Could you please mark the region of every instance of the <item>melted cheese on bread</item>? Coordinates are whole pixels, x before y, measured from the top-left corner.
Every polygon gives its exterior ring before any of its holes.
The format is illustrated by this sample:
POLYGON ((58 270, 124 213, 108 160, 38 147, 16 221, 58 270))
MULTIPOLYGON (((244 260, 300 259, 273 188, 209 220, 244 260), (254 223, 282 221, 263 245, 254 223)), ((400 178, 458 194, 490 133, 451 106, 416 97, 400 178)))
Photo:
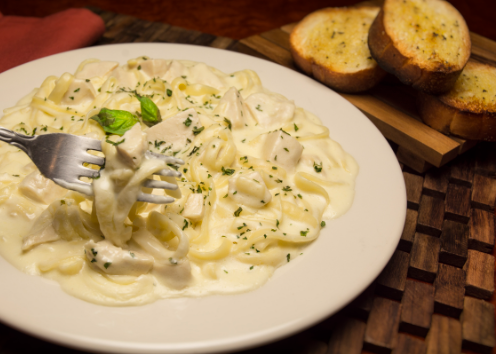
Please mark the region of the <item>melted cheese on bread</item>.
POLYGON ((419 66, 428 68, 435 66, 454 67, 461 66, 467 59, 464 44, 465 40, 464 35, 467 31, 465 21, 455 8, 445 1, 433 0, 390 0, 385 4, 384 25, 388 34, 394 43, 395 47, 406 57, 415 58, 419 66))
POLYGON ((456 82, 455 87, 448 93, 440 97, 443 102, 462 110, 467 110, 476 113, 481 113, 487 111, 492 112, 496 112, 496 68, 491 66, 474 62, 469 62, 466 66, 456 82))
POLYGON ((379 8, 351 8, 349 9, 332 9, 328 12, 324 13, 320 13, 315 25, 309 32, 305 43, 306 55, 313 57, 316 63, 327 67, 336 72, 349 73, 360 71, 372 67, 377 64, 372 58, 367 44, 369 28, 379 11, 379 8))

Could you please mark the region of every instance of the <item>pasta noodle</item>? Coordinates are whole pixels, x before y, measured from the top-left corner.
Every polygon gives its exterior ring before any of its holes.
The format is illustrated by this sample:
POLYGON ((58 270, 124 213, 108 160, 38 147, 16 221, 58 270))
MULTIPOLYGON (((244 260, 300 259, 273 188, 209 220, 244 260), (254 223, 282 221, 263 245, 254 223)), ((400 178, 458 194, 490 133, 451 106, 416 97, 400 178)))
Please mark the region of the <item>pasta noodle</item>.
POLYGON ((59 77, 51 76, 15 106, 5 110, 0 125, 23 134, 69 133, 101 140, 106 163, 98 179, 93 180, 94 198, 63 189, 41 175, 23 152, 7 144, 0 145, 0 219, 6 227, 0 247, 1 256, 24 271, 58 281, 66 292, 87 301, 113 306, 145 304, 161 298, 236 293, 254 289, 267 281, 276 268, 303 254, 307 245, 317 239, 327 220, 341 216, 351 206, 358 167, 354 159, 329 137, 332 133, 314 116, 284 97, 265 88, 255 71, 247 70, 226 74, 202 63, 147 58, 130 59, 125 65, 93 59, 83 61, 74 74, 66 73, 59 77), (129 112, 137 122, 120 135, 106 133, 94 118, 102 108, 129 112), (135 202, 139 192, 175 197, 174 203, 164 205, 135 202), (153 124, 146 121, 142 101, 143 97, 151 101, 160 113, 153 124), (177 190, 152 189, 141 186, 146 179, 162 180, 177 186, 177 190), (167 165, 166 161, 144 151, 182 158, 184 165, 167 165), (183 174, 180 178, 152 176, 156 172, 173 167, 183 174))

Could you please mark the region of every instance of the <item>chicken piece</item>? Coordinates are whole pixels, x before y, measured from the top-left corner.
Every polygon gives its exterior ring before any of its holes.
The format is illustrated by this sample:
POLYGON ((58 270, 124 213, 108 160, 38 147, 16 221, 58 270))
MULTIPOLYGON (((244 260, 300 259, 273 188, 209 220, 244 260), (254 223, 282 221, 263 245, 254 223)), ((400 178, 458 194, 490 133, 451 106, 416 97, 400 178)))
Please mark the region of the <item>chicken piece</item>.
POLYGON ((163 59, 147 59, 149 60, 145 60, 140 63, 141 69, 141 70, 151 78, 157 78, 155 77, 161 78, 167 71, 169 69, 170 63, 163 59))
POLYGON ((274 96, 270 96, 264 93, 256 93, 249 96, 245 101, 253 116, 260 126, 270 129, 278 129, 285 125, 289 121, 293 118, 295 110, 295 104, 292 102, 285 99, 274 96))
POLYGON ((168 260, 158 260, 155 262, 152 274, 156 277, 158 281, 174 289, 183 289, 192 281, 191 267, 190 263, 188 259, 176 260, 171 258, 168 260))
POLYGON ((252 172, 247 174, 239 174, 229 179, 229 189, 228 191, 229 197, 233 199, 236 203, 255 208, 262 208, 271 201, 272 195, 265 184, 261 175, 257 172, 252 172))
POLYGON ((204 63, 198 63, 189 69, 189 74, 188 78, 193 82, 212 87, 221 90, 225 86, 221 79, 204 63))
POLYGON ((110 241, 104 240, 96 243, 92 240, 87 242, 84 247, 86 256, 92 266, 108 274, 119 275, 130 275, 137 276, 148 273, 152 269, 154 261, 153 257, 150 256, 137 251, 133 251, 125 250, 119 247, 114 246, 110 241))
POLYGON ((194 193, 189 195, 185 204, 184 209, 182 216, 190 220, 195 222, 199 221, 203 218, 204 214, 204 203, 203 194, 194 193))
POLYGON ((83 104, 88 104, 92 102, 96 98, 97 94, 91 82, 88 82, 85 80, 74 79, 70 84, 61 101, 61 104, 67 106, 77 106, 83 104))
POLYGON ((264 144, 263 151, 263 158, 284 167, 288 171, 293 171, 297 164, 301 156, 304 147, 294 138, 281 130, 269 133, 264 144))
POLYGON ((233 129, 243 128, 246 122, 246 118, 248 114, 250 114, 244 103, 242 96, 236 88, 231 87, 224 95, 219 102, 213 113, 226 118, 230 120, 232 125, 233 129))
POLYGON ((76 79, 87 80, 85 79, 90 79, 94 77, 104 77, 117 67, 119 64, 118 62, 104 61, 98 62, 92 62, 87 64, 75 75, 76 79))
POLYGON ((142 133, 141 127, 140 123, 136 124, 122 136, 124 142, 116 146, 119 156, 129 165, 135 168, 141 165, 147 146, 146 134, 142 133))
POLYGON ((60 238, 53 228, 51 224, 53 217, 50 213, 42 214, 29 234, 24 237, 22 241, 22 251, 27 251, 41 244, 55 241, 60 240, 60 238))
POLYGON ((126 70, 126 69, 122 67, 118 67, 110 74, 114 77, 115 77, 118 83, 118 87, 130 89, 135 89, 137 85, 138 81, 137 77, 133 71, 126 70))
POLYGON ((184 149, 184 147, 195 138, 194 130, 202 127, 196 111, 194 109, 190 108, 151 127, 146 131, 148 143, 152 146, 159 146, 159 149, 163 149, 167 146, 172 146, 172 150, 177 151, 184 149))
POLYGON ((46 178, 37 170, 26 176, 23 180, 19 185, 19 191, 25 196, 37 202, 44 204, 49 204, 56 200, 60 199, 67 193, 67 189, 61 187, 57 185, 51 180, 46 178))
POLYGON ((186 79, 189 74, 189 70, 181 63, 179 61, 173 60, 173 62, 172 60, 168 69, 162 78, 166 81, 170 83, 177 77, 186 76, 186 79))

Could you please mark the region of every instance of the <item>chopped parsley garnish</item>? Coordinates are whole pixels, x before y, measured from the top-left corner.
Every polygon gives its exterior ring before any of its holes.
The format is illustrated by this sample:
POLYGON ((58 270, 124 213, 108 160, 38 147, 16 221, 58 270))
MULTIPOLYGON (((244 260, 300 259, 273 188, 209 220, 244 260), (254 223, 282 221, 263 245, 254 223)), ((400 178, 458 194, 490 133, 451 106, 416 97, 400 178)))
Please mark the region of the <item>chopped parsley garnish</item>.
POLYGON ((104 265, 105 269, 109 269, 107 268, 113 263, 111 262, 108 262, 104 263, 104 265))
POLYGON ((199 150, 199 147, 195 146, 194 146, 192 150, 188 156, 191 156, 192 155, 199 150))
POLYGON ((295 132, 299 130, 299 127, 295 124, 294 123, 294 128, 295 132))
POLYGON ((282 188, 282 190, 287 192, 288 191, 292 191, 291 187, 290 186, 286 186, 282 188))
POLYGON ((229 130, 232 130, 232 124, 230 120, 226 118, 224 118, 224 123, 225 121, 228 125, 229 130))
POLYGON ((300 231, 300 235, 306 237, 309 231, 308 229, 305 231, 300 231))
POLYGON ((164 141, 159 141, 155 140, 154 143, 155 148, 158 149, 159 149, 161 145, 167 143, 164 141))
POLYGON ((234 216, 237 217, 239 217, 242 211, 242 208, 240 207, 234 212, 234 216))
POLYGON ((122 141, 114 142, 112 141, 107 138, 106 141, 106 142, 115 146, 117 146, 125 142, 125 139, 120 140, 122 141))
POLYGON ((231 175, 236 171, 233 169, 225 169, 222 165, 221 172, 222 170, 222 175, 231 175))
POLYGON ((321 224, 320 224, 322 228, 326 226, 326 225, 325 221, 322 221, 321 224))
POLYGON ((184 232, 184 229, 188 227, 189 225, 188 221, 185 219, 184 221, 184 225, 182 229, 184 232))
POLYGON ((201 133, 204 129, 204 127, 203 126, 199 128, 198 128, 195 126, 192 131, 194 135, 197 135, 201 133))
POLYGON ((313 164, 314 170, 318 173, 320 173, 322 170, 322 163, 318 164, 317 165, 314 161, 314 166, 313 164))
POLYGON ((171 97, 173 92, 171 91, 173 90, 167 89, 166 93, 167 91, 167 96, 170 97, 171 97))
POLYGON ((289 252, 286 256, 287 262, 290 262, 290 254, 289 252))
POLYGON ((191 125, 192 121, 189 117, 182 123, 187 127, 189 127, 191 125))

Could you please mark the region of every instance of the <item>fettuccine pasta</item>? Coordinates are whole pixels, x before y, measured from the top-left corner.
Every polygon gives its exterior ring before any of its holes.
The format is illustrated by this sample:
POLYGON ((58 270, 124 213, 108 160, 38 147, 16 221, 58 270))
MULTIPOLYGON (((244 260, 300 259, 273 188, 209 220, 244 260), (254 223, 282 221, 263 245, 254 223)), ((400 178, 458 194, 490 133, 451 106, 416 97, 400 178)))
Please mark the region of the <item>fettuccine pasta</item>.
POLYGON ((8 144, 0 144, 0 219, 4 228, 0 242, 0 254, 24 272, 56 280, 66 292, 87 301, 112 306, 145 304, 161 298, 236 293, 255 289, 265 283, 277 268, 304 254, 305 247, 318 238, 323 227, 333 228, 329 221, 345 213, 351 207, 358 167, 354 159, 329 137, 330 132, 317 117, 280 95, 265 89, 255 71, 247 70, 227 74, 201 63, 138 57, 121 66, 116 62, 104 62, 94 59, 83 61, 74 74, 66 73, 59 77, 51 76, 13 107, 5 110, 0 125, 23 134, 71 133, 101 140, 106 163, 98 179, 92 180, 94 197, 65 189, 44 178, 23 152, 8 144), (129 112, 133 118, 125 133, 116 135, 106 132, 94 118, 103 108, 129 112), (150 98, 158 109, 162 121, 147 123, 138 97, 150 98), (176 198, 172 204, 153 204, 135 201, 139 192, 176 198), (148 179, 162 180, 177 186, 177 190, 144 188, 141 184, 148 179), (181 177, 161 177, 153 173, 172 168, 181 173, 181 177), (183 165, 165 163, 158 153, 184 160, 183 165))

